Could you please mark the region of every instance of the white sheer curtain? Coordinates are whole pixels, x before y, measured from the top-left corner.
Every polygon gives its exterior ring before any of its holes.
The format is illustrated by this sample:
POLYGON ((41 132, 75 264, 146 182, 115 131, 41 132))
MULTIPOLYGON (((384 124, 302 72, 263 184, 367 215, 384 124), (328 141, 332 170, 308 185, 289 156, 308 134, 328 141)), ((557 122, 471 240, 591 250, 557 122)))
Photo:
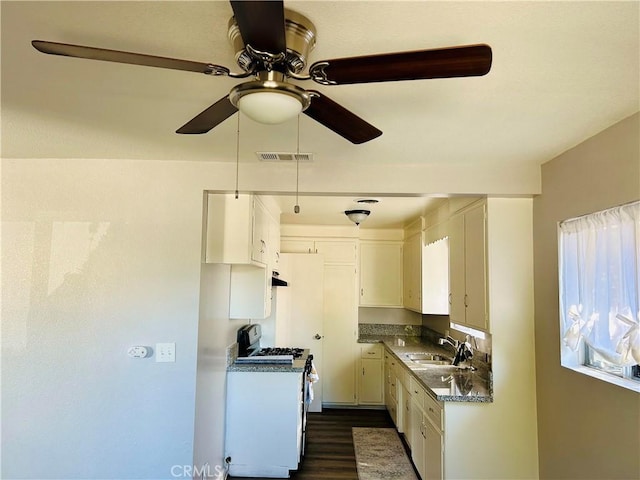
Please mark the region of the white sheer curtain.
POLYGON ((640 201, 565 221, 560 224, 560 283, 561 333, 564 344, 572 350, 577 351, 583 342, 609 362, 622 366, 640 364, 640 270, 639 266, 640 250, 640 201))

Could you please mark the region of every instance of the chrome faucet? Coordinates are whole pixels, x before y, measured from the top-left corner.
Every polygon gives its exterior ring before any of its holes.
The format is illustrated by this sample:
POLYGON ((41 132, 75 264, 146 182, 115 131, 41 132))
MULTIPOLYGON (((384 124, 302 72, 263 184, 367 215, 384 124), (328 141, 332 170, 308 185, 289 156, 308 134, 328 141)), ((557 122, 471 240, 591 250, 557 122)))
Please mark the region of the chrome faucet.
POLYGON ((462 342, 454 339, 448 335, 447 336, 439 339, 438 342, 439 345, 443 345, 446 343, 450 345, 455 349, 455 353, 454 357, 452 361, 452 365, 457 366, 462 362, 469 360, 473 357, 473 351, 471 347, 470 338, 469 334, 466 337, 466 341, 462 342))
POLYGON ((439 339, 438 342, 439 345, 443 345, 446 343, 450 344, 453 348, 457 350, 459 348, 460 342, 447 335, 448 336, 439 339))

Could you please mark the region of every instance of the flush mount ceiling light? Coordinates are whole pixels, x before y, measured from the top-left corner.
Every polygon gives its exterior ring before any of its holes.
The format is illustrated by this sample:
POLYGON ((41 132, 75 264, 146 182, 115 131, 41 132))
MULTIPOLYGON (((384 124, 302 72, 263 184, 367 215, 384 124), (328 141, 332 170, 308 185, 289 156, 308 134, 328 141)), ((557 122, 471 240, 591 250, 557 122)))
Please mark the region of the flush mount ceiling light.
POLYGON ((370 213, 370 210, 362 209, 356 209, 352 210, 348 210, 344 212, 347 217, 358 226, 361 223, 367 219, 370 213))
POLYGON ((297 116, 310 105, 312 93, 290 83, 284 82, 284 74, 274 71, 260 72, 258 80, 244 83, 233 88, 229 95, 229 101, 243 113, 255 121, 266 124, 275 124, 282 123, 297 116))
POLYGON ((359 199, 355 199, 354 202, 360 204, 367 204, 374 205, 378 203, 379 203, 380 200, 375 198, 357 198, 359 199))

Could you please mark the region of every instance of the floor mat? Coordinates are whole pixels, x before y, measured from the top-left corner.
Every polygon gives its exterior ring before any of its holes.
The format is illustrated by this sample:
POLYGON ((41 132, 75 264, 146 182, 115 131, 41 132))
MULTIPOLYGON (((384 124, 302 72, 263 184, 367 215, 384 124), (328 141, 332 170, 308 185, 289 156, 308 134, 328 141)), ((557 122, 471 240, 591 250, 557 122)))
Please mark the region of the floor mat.
POLYGON ((394 428, 376 428, 352 427, 352 433, 359 480, 417 480, 416 474, 397 433, 394 428))

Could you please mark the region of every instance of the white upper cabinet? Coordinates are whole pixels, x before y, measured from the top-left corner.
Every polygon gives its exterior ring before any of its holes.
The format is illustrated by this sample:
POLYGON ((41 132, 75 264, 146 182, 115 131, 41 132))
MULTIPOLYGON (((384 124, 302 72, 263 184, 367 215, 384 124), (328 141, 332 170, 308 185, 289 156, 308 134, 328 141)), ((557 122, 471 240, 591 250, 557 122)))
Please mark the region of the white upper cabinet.
POLYGON ((280 247, 280 222, 272 219, 269 223, 268 232, 268 241, 270 256, 268 263, 273 271, 279 271, 280 247))
POLYGON ((429 314, 445 315, 449 314, 449 305, 448 301, 449 293, 449 240, 447 236, 431 241, 431 237, 436 237, 429 235, 430 230, 439 229, 437 225, 425 231, 425 240, 426 244, 422 248, 422 313, 429 314))
POLYGON ((271 286, 271 274, 267 269, 245 264, 235 264, 231 266, 230 283, 229 306, 229 318, 234 319, 264 319, 270 316, 272 307, 271 286))
POLYGON ((255 264, 259 266, 272 266, 279 253, 279 214, 272 214, 259 197, 245 194, 239 195, 237 200, 233 194, 209 194, 207 198, 207 210, 205 230, 206 239, 204 259, 206 263, 245 264, 255 264))
POLYGON ((315 241, 315 252, 324 255, 325 263, 338 264, 347 264, 351 265, 356 264, 357 256, 357 243, 353 240, 340 240, 324 239, 315 241))
POLYGON ((272 215, 266 205, 259 197, 252 195, 239 195, 237 199, 231 194, 207 194, 207 204, 206 222, 204 229, 204 263, 219 263, 230 264, 230 306, 229 317, 235 319, 266 319, 271 313, 271 282, 272 270, 277 269, 277 261, 279 254, 279 212, 272 215))
POLYGON ((281 239, 280 248, 281 252, 286 253, 315 253, 324 255, 324 263, 339 264, 355 264, 357 259, 357 245, 355 240, 329 239, 317 239, 301 237, 286 237, 281 239))
POLYGON ((242 264, 251 263, 253 238, 253 195, 241 195, 236 199, 232 194, 208 194, 207 199, 207 209, 205 229, 206 238, 204 259, 205 263, 215 263, 242 264))
POLYGON ((265 206, 255 196, 252 213, 252 233, 251 260, 264 264, 269 263, 270 257, 269 233, 271 220, 265 206))
POLYGON ((449 249, 450 321, 457 323, 484 330, 489 330, 487 293, 486 236, 486 202, 481 202, 451 217, 449 223, 449 249))
POLYGON ((402 273, 403 251, 402 242, 372 241, 360 241, 360 306, 373 307, 402 307, 403 284, 402 273))
POLYGON ((280 249, 282 253, 315 253, 315 243, 313 239, 299 238, 282 238, 280 244, 280 249))
POLYGON ((403 264, 403 273, 404 307, 417 312, 422 312, 422 255, 421 251, 422 245, 422 234, 419 232, 407 237, 404 243, 403 264))

